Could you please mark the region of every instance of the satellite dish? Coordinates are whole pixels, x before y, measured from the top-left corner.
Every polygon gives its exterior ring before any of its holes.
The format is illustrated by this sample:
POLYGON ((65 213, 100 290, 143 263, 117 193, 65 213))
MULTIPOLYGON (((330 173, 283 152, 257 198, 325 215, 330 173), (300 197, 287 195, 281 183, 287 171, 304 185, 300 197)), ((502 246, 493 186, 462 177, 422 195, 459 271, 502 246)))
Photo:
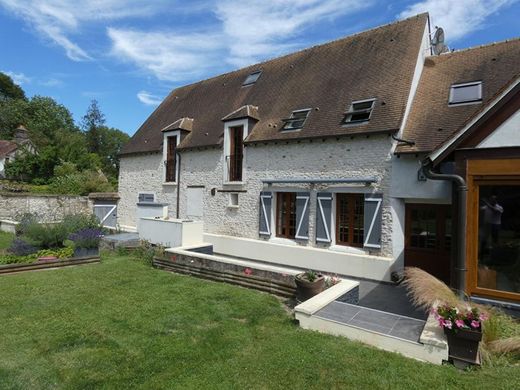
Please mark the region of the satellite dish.
POLYGON ((433 51, 434 54, 437 55, 444 53, 450 50, 447 47, 444 42, 445 38, 444 30, 440 27, 436 27, 436 31, 435 31, 432 41, 431 39, 431 44, 433 51))

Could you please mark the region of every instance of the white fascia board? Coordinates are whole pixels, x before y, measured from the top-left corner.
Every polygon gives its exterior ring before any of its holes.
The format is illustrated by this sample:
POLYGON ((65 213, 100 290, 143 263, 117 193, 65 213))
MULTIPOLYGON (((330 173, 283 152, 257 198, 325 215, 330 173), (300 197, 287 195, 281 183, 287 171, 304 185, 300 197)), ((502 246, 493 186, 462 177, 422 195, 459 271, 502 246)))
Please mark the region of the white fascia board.
POLYGON ((439 148, 428 155, 425 159, 429 159, 434 165, 438 159, 442 156, 447 149, 460 140, 463 135, 477 123, 483 117, 499 102, 512 90, 520 83, 520 77, 519 77, 512 83, 483 110, 474 117, 460 130, 449 141, 445 143, 439 148))

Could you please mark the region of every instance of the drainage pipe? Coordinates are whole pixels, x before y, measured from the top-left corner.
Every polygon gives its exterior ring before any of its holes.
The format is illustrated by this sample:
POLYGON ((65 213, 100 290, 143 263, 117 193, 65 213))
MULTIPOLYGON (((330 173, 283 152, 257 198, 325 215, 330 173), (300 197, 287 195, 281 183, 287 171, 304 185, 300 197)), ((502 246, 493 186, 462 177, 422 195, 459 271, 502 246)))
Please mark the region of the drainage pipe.
POLYGON ((428 159, 422 162, 422 170, 425 176, 431 180, 443 180, 450 181, 456 185, 458 206, 457 221, 457 252, 455 264, 456 280, 455 288, 457 289, 459 297, 464 298, 465 296, 466 278, 466 254, 467 202, 467 193, 468 191, 467 184, 463 177, 455 174, 442 174, 432 171, 432 161, 428 159))
POLYGON ((180 219, 180 199, 181 179, 181 155, 177 149, 176 151, 176 156, 178 160, 178 163, 176 167, 177 173, 177 190, 176 209, 176 219, 180 219))

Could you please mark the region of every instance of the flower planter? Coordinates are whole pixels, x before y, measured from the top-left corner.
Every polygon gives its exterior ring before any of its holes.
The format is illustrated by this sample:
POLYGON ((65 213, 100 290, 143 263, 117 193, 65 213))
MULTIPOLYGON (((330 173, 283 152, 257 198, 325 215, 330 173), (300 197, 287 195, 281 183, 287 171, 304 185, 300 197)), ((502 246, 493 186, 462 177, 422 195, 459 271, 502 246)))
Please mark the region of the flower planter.
POLYGON ((296 290, 296 296, 298 301, 302 302, 309 299, 318 294, 324 290, 325 283, 325 279, 323 275, 319 274, 315 280, 311 282, 305 278, 306 273, 302 273, 295 276, 296 290))
POLYGON ((482 338, 482 332, 478 330, 460 329, 455 331, 445 328, 443 328, 448 340, 449 355, 453 360, 455 365, 459 367, 465 367, 469 365, 480 365, 479 352, 479 344, 482 338))
POLYGON ((97 247, 95 248, 75 248, 74 251, 74 257, 91 257, 98 256, 99 254, 99 248, 97 247))

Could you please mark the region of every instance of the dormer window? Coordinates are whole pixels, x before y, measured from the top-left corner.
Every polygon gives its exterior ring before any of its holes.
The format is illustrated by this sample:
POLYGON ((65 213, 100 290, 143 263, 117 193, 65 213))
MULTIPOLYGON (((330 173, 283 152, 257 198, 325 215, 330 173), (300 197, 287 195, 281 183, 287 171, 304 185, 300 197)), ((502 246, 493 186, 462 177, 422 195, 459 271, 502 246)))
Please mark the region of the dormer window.
POLYGON ((344 124, 358 123, 369 122, 373 108, 374 107, 375 99, 366 99, 368 100, 353 101, 349 109, 345 114, 343 121, 344 124))
POLYGON ((283 131, 288 130, 295 130, 303 128, 303 127, 308 116, 310 111, 310 109, 301 110, 293 111, 290 118, 283 119, 284 124, 281 130, 283 131))
POLYGON ((262 72, 261 71, 257 71, 248 75, 244 81, 242 85, 243 86, 247 86, 256 83, 262 72))
POLYGON ((482 101, 482 81, 478 81, 474 82, 459 84, 453 84, 450 89, 449 100, 449 105, 453 105, 473 103, 477 103, 482 101))

